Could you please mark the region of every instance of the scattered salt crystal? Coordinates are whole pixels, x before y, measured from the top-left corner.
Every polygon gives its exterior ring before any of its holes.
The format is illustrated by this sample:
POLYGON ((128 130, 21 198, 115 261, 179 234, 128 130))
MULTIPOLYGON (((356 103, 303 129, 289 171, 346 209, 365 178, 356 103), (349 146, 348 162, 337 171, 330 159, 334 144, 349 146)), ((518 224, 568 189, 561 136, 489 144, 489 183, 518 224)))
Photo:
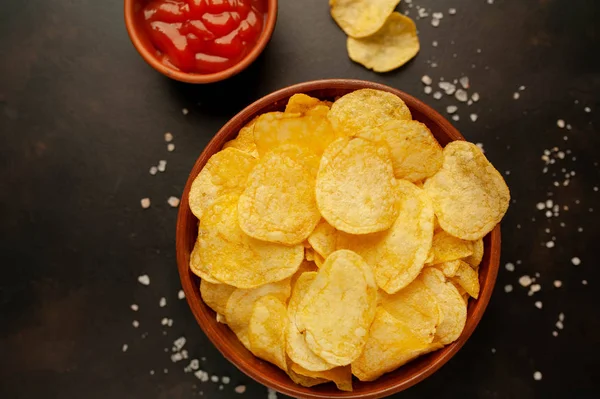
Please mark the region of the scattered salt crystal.
POLYGON ((432 44, 433 47, 437 47, 438 46, 438 42, 437 41, 433 41, 432 44))
POLYGON ((469 78, 466 76, 464 76, 460 78, 459 81, 461 85, 464 89, 468 89, 470 85, 469 82, 469 78))
POLYGON ((589 107, 585 107, 584 110, 586 113, 590 113, 591 112, 591 108, 589 107))
POLYGON ((480 95, 476 92, 471 95, 471 100, 474 102, 478 102, 480 98, 480 95))
POLYGON ((558 332, 557 331, 553 331, 552 334, 555 338, 556 337, 558 336, 558 332))
POLYGON ((538 381, 542 379, 542 373, 538 371, 534 372, 533 376, 534 380, 538 381))
POLYGON ((457 111, 458 107, 453 105, 449 105, 451 106, 447 106, 446 109, 447 113, 451 114, 457 111))
POLYGON ((573 257, 571 260, 572 264, 576 266, 577 266, 581 264, 581 262, 580 258, 576 257, 573 257))
POLYGON ((169 132, 168 132, 164 134, 164 140, 167 142, 171 142, 173 139, 173 135, 169 132))
POLYGON ((180 299, 180 300, 185 298, 185 294, 183 290, 179 290, 178 295, 178 299, 180 299))
POLYGON ((175 363, 179 361, 183 360, 183 357, 181 353, 174 353, 171 357, 172 362, 175 363))
POLYGON ((455 98, 459 101, 462 102, 466 102, 468 99, 468 95, 466 91, 461 89, 458 89, 455 94, 455 98))
POLYGON ((504 289, 506 293, 512 292, 513 288, 512 285, 508 284, 510 285, 505 285, 504 289))
POLYGON ((535 303, 535 307, 539 309, 542 309, 542 305, 543 306, 541 301, 536 301, 535 303))
POLYGON ((133 304, 130 306, 131 310, 136 311, 140 310, 139 309, 139 306, 137 304, 133 304))
POLYGON ((270 388, 268 388, 268 394, 267 399, 277 399, 277 392, 270 388))
POLYGON ((543 210, 545 208, 545 204, 546 203, 540 202, 536 204, 536 208, 539 210, 543 210))
POLYGON ((143 209, 145 209, 149 208, 151 203, 149 198, 142 198, 140 202, 143 209))
POLYGON ((453 84, 449 82, 447 82, 441 81, 443 82, 439 82, 438 86, 443 90, 444 90, 447 95, 453 95, 456 90, 456 86, 453 84))
POLYGON ((240 386, 235 387, 234 391, 239 394, 243 394, 246 390, 246 386, 242 385, 238 385, 240 386))
POLYGON ((473 113, 471 115, 470 113, 470 118, 472 122, 476 122, 478 118, 478 115, 473 113))
POLYGON ((455 15, 456 13, 456 9, 454 8, 450 8, 448 11, 449 14, 451 15, 455 15))
POLYGON ((513 272, 515 270, 515 266, 514 264, 509 262, 510 263, 506 263, 505 267, 507 271, 513 272))
POLYGON ((549 241, 546 243, 546 247, 549 248, 553 248, 555 245, 553 241, 549 241))
POLYGON ((524 287, 529 287, 527 286, 531 285, 532 281, 531 277, 527 275, 523 275, 518 280, 520 285, 524 287))
POLYGON ((170 328, 173 324, 173 320, 172 319, 168 319, 168 322, 167 324, 170 328))
POLYGON ((558 280, 555 280, 553 283, 556 288, 560 288, 562 285, 562 281, 558 280))
POLYGON ((177 338, 173 343, 174 347, 171 349, 175 352, 178 351, 182 349, 186 342, 186 338, 182 336, 182 337, 177 338))
POLYGON ((152 166, 149 170, 149 173, 152 175, 156 175, 158 171, 157 167, 156 166, 152 166))
POLYGON ((541 288, 540 284, 532 284, 530 288, 530 291, 533 293, 538 292, 542 289, 541 288))
POLYGON ((459 121, 460 118, 459 115, 455 114, 456 115, 452 115, 452 119, 455 121, 459 121))
POLYGON ((582 280, 582 285, 587 285, 588 284, 587 280, 583 279, 585 280, 582 280))
POLYGON ((159 160, 159 163, 157 168, 159 172, 164 172, 166 169, 167 161, 165 160, 159 160))
POLYGON ((423 75, 421 79, 421 82, 426 85, 431 85, 432 81, 432 78, 427 75, 423 75))
POLYGON ((214 382, 218 382, 219 380, 218 376, 214 375, 213 374, 210 378, 211 381, 214 382))
POLYGON ((132 324, 134 328, 138 328, 139 326, 139 321, 135 320, 133 320, 132 324))
POLYGON ((564 327, 564 323, 563 325, 562 320, 561 322, 560 320, 556 322, 555 326, 560 330, 562 330, 564 327))
POLYGON ((442 97, 442 93, 438 91, 437 91, 433 94, 433 98, 437 100, 441 99, 442 97))
POLYGON ((183 108, 182 110, 182 114, 185 115, 186 115, 190 112, 189 111, 187 108, 183 108))
POLYGON ((545 203, 547 208, 552 208, 553 206, 553 201, 551 199, 547 199, 545 203))
POLYGON ((564 317, 564 313, 560 312, 558 317, 560 321, 564 321, 565 315, 564 317))
POLYGON ((548 218, 552 217, 552 212, 553 211, 547 210, 545 214, 547 218, 548 216, 548 218))
POLYGON ((430 87, 432 86, 425 86, 424 88, 424 92, 427 94, 432 94, 430 93, 434 90, 430 87))
POLYGON ((128 348, 128 345, 127 344, 123 344, 122 348, 122 352, 126 352, 128 348))
POLYGON ((170 142, 167 146, 167 150, 170 152, 173 152, 175 149, 175 144, 171 143, 170 142))
POLYGON ((513 95, 513 99, 515 100, 519 99, 520 95, 520 93, 516 92, 514 92, 513 95))
POLYGON ((150 370, 150 373, 149 371, 150 375, 154 375, 155 374, 154 370, 150 370))
POLYGON ((441 12, 434 12, 432 15, 433 18, 438 19, 442 19, 443 17, 443 13, 441 12))
POLYGON ((199 370, 194 373, 194 374, 200 381, 204 382, 208 381, 209 377, 208 378, 208 373, 202 370, 199 370))
POLYGON ((491 5, 494 4, 494 0, 487 0, 487 3, 491 5))
POLYGON ((166 298, 162 297, 161 297, 159 301, 159 306, 161 307, 165 307, 167 302, 166 303, 166 298))
POLYGON ((523 85, 521 85, 519 88, 520 91, 523 91, 527 88, 523 85))
POLYGON ((167 374, 168 373, 168 369, 166 368, 163 369, 164 374, 167 374))
POLYGON ((180 201, 180 199, 176 197, 172 196, 170 197, 169 197, 167 201, 170 206, 172 207, 176 207, 179 205, 180 201))
POLYGON ((195 370, 199 369, 199 361, 196 359, 192 359, 188 367, 193 370, 195 370))
POLYGON ((168 324, 168 320, 167 318, 163 318, 161 321, 161 325, 166 326, 168 324))
POLYGON ((138 276, 138 281, 140 284, 148 286, 150 283, 150 279, 148 275, 145 274, 143 275, 138 276))
POLYGON ((565 121, 561 119, 557 120, 557 126, 560 128, 564 128, 565 126, 565 121))
POLYGON ((491 348, 491 353, 494 354, 496 353, 496 349, 495 348, 491 348))

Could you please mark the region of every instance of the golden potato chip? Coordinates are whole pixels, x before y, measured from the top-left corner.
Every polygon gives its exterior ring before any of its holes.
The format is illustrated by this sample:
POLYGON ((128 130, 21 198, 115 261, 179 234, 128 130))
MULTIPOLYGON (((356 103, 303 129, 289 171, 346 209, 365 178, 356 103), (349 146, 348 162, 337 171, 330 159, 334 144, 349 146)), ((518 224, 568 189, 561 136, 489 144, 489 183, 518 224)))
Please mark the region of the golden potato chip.
POLYGON ((441 321, 441 313, 435 295, 427 288, 423 282, 417 279, 397 293, 390 295, 383 293, 380 298, 379 302, 385 310, 411 330, 413 334, 421 339, 431 342, 435 334, 436 328, 441 321))
POLYGON ((443 157, 442 148, 425 124, 411 120, 395 120, 377 128, 364 130, 358 133, 359 137, 386 144, 390 150, 395 178, 418 182, 435 174, 442 167, 443 157))
POLYGON ((433 209, 430 201, 423 191, 410 182, 403 180, 397 180, 397 194, 399 210, 399 215, 390 229, 383 232, 360 236, 339 233, 337 246, 355 251, 363 257, 367 263, 373 266, 378 286, 386 292, 392 294, 407 286, 418 276, 430 251, 433 233, 433 209))
POLYGON ((397 12, 393 12, 389 17, 381 29, 373 35, 362 38, 347 37, 347 49, 350 59, 376 72, 387 72, 400 67, 416 56, 420 49, 420 46, 415 23, 408 17, 397 12))
POLYGON ((315 252, 314 254, 315 260, 314 258, 315 263, 318 268, 321 268, 325 261, 325 258, 319 254, 315 252))
POLYGON ((220 197, 205 212, 200 222, 198 238, 198 257, 199 267, 217 281, 240 288, 253 288, 268 283, 282 280, 294 274, 300 265, 304 257, 304 249, 302 245, 288 246, 261 241, 248 236, 239 228, 237 207, 238 197, 233 195, 220 197))
POLYGON ((251 349, 248 331, 251 317, 254 306, 259 299, 265 296, 270 295, 274 296, 284 302, 290 297, 291 291, 291 287, 290 278, 285 280, 267 284, 261 286, 253 289, 237 289, 233 291, 228 299, 224 315, 229 326, 246 348, 251 349))
POLYGON ((192 213, 200 220, 205 210, 212 205, 217 198, 224 195, 243 192, 245 188, 248 176, 256 164, 257 160, 250 155, 235 148, 227 148, 213 155, 208 161, 191 185, 189 196, 189 203, 192 213))
POLYGON ((225 313, 227 302, 232 293, 237 288, 226 284, 214 284, 205 280, 201 280, 200 289, 201 296, 204 303, 220 315, 224 315, 225 313))
POLYGON ((411 112, 402 99, 391 93, 383 91, 370 89, 362 89, 346 94, 333 103, 329 112, 328 117, 336 133, 340 136, 352 137, 364 130, 372 129, 395 120, 412 120, 411 112))
POLYGON ((314 261, 314 250, 311 248, 305 248, 305 259, 308 261, 314 261))
MULTIPOLYGON (((194 247, 190 255, 190 269, 192 272, 203 280, 207 281, 214 284, 221 284, 221 282, 212 276, 211 277, 209 269, 206 265, 201 258, 200 254, 200 250, 201 244, 198 238, 195 243, 194 247)), ((199 231, 200 234, 200 228, 199 231)))
POLYGON ((319 99, 300 93, 298 93, 291 96, 286 106, 285 111, 287 113, 298 113, 303 114, 319 105, 324 105, 319 99))
POLYGON ((254 355, 276 365, 283 370, 287 370, 285 343, 286 330, 288 323, 286 304, 277 297, 272 295, 267 295, 256 301, 249 322, 248 332, 251 350, 254 355))
POLYGON ((297 326, 296 319, 299 304, 307 293, 310 286, 317 276, 317 272, 305 272, 297 278, 296 282, 293 287, 292 294, 288 303, 288 327, 286 331, 286 351, 291 361, 310 371, 323 371, 331 369, 336 366, 330 364, 310 350, 305 340, 304 335, 300 333, 297 326))
POLYGON ((484 252, 484 246, 483 239, 481 238, 472 242, 473 248, 473 254, 465 258, 464 261, 470 265, 474 270, 478 270, 480 264, 483 258, 484 252))
POLYGON ((370 328, 366 345, 360 357, 350 364, 352 372, 360 381, 373 381, 382 375, 395 369, 423 354, 440 348, 442 344, 432 343, 431 339, 424 339, 417 336, 403 323, 394 317, 381 307, 377 307, 375 318, 370 328))
POLYGON ((320 269, 298 306, 296 318, 296 324, 300 333, 304 333, 305 340, 309 348, 318 356, 324 359, 329 363, 338 366, 348 365, 360 355, 367 339, 368 330, 374 316, 377 298, 377 289, 371 267, 356 253, 346 250, 340 250, 331 254, 320 269))
POLYGON ((454 277, 462 261, 460 259, 456 259, 458 260, 455 260, 444 262, 437 264, 433 265, 443 273, 445 277, 454 277))
POLYGON ((339 230, 355 234, 365 234, 384 230, 390 227, 398 215, 397 201, 395 195, 395 182, 388 150, 384 147, 375 145, 369 141, 359 138, 340 138, 329 146, 322 156, 316 182, 316 199, 319 211, 331 226, 339 230))
POLYGON ((479 278, 478 273, 467 263, 459 260, 460 264, 455 274, 451 279, 451 281, 460 286, 472 297, 477 299, 479 294, 480 289, 479 278))
POLYGON ((330 10, 332 17, 344 32, 349 36, 359 38, 369 36, 374 34, 383 26, 387 19, 401 0, 329 0, 330 10))
POLYGON ((320 156, 330 143, 334 141, 337 137, 327 117, 328 110, 303 114, 297 113, 291 113, 273 112, 260 115, 254 127, 254 139, 256 143, 258 151, 261 157, 268 152, 281 145, 288 144, 305 148, 314 153, 315 155, 320 156))
POLYGON ((328 380, 320 378, 312 378, 295 373, 290 367, 286 372, 292 381, 297 384, 306 387, 310 387, 321 384, 329 382, 328 380))
POLYGON ((309 152, 299 147, 286 145, 266 154, 259 162, 249 175, 246 188, 239 199, 238 210, 238 217, 240 228, 249 236, 262 240, 290 245, 301 244, 313 230, 321 218, 314 196, 317 158, 309 152))
POLYGON ((500 174, 491 164, 476 145, 463 141, 455 141, 448 144, 444 149, 444 162, 442 168, 433 176, 425 182, 425 190, 432 200, 439 223, 444 230, 452 235, 465 240, 476 240, 483 237, 497 225, 507 211, 510 200, 510 194, 505 182, 500 174))
POLYGON ((315 252, 325 258, 335 251, 336 247, 336 236, 337 232, 326 220, 322 219, 308 237, 308 241, 315 252))
POLYGON ((428 267, 423 270, 419 278, 436 296, 442 315, 442 320, 436 330, 434 341, 444 345, 448 344, 456 340, 462 332, 466 322, 466 304, 457 289, 451 282, 447 282, 442 272, 433 267, 428 267))
POLYGON ((473 254, 473 243, 453 236, 443 231, 439 231, 434 234, 432 243, 433 259, 429 264, 434 265, 463 258, 473 254))
POLYGON ((324 371, 310 371, 294 363, 293 362, 290 366, 293 371, 297 374, 316 379, 323 379, 334 382, 339 390, 352 392, 352 375, 350 366, 338 367, 324 371))
POLYGON ((230 148, 230 147, 235 148, 251 155, 256 158, 258 158, 258 153, 256 145, 254 141, 254 125, 257 119, 258 118, 254 118, 253 120, 243 127, 240 130, 236 138, 224 144, 223 149, 230 148))

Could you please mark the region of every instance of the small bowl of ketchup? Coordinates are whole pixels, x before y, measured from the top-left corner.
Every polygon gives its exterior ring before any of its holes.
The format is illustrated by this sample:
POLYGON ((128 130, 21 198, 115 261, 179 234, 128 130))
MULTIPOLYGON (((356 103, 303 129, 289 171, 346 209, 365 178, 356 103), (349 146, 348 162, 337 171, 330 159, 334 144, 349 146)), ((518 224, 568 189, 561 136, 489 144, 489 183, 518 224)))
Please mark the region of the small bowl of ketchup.
POLYGON ((179 81, 191 83, 210 83, 220 81, 239 73, 253 62, 265 48, 273 33, 277 15, 277 0, 125 0, 125 22, 130 37, 135 47, 147 63, 162 74, 179 81))

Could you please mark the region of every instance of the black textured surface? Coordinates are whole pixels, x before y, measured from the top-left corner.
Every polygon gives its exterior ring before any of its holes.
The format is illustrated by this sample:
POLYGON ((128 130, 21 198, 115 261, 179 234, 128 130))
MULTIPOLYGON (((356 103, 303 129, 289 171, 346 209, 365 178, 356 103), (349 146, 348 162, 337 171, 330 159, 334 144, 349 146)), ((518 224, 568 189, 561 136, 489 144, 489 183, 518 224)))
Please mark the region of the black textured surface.
MULTIPOLYGON (((121 1, 5 0, 0 13, 0 260, 0 398, 186 398, 200 395, 211 398, 236 398, 235 385, 247 385, 246 397, 267 397, 266 389, 248 379, 221 357, 200 331, 184 301, 178 300, 179 280, 175 263, 174 244, 176 211, 166 204, 167 197, 180 195, 189 170, 206 143, 224 122, 246 105, 265 94, 292 83, 322 78, 359 78, 381 82, 414 94, 441 111, 458 101, 446 96, 438 101, 423 93, 422 75, 450 80, 466 74, 482 99, 468 108, 461 104, 457 126, 470 141, 483 143, 488 157, 507 178, 514 200, 503 224, 503 263, 521 261, 512 274, 502 267, 493 298, 477 331, 457 356, 433 376, 397 397, 533 398, 598 397, 600 331, 597 254, 600 206, 599 137, 596 133, 600 112, 599 2, 595 0, 496 0, 492 6, 485 0, 416 0, 412 3, 445 13, 438 29, 431 26, 430 18, 417 20, 423 51, 402 69, 379 76, 351 62, 346 56, 345 37, 329 17, 326 0, 281 0, 277 29, 264 54, 244 73, 223 83, 196 87, 168 80, 147 66, 131 45, 124 28, 121 1), (193 375, 184 373, 185 361, 173 364, 165 351, 180 334, 187 337, 186 349, 210 374, 231 376, 231 384, 200 383, 193 375), (540 273, 541 291, 532 297, 516 282, 519 275, 540 273), (543 173, 542 151, 555 147, 572 151, 543 173), (535 204, 550 198, 561 206, 560 216, 548 220, 535 204), (168 160, 167 171, 151 177, 147 170, 161 159, 168 160), (176 152, 167 153, 163 132, 173 132, 176 152), (551 336, 560 311, 565 313, 564 328, 557 337, 551 336), (136 283, 137 276, 146 273, 152 278, 149 288, 136 283), (152 208, 143 211, 138 203, 143 196, 152 198, 152 208), (562 169, 577 172, 565 187, 562 169), (557 129, 556 119, 565 119, 573 130, 557 129), (159 325, 163 316, 175 320, 169 329, 159 325), (516 101, 512 95, 521 85, 527 86, 516 101), (532 378, 536 369, 544 373, 541 382, 532 378), (157 306, 162 295, 169 301, 165 308, 157 306), (582 262, 577 268, 569 261, 576 255, 582 262), (137 314, 128 308, 132 302, 141 306, 137 314), (559 290, 551 285, 556 278, 564 283, 559 290), (542 245, 555 236, 555 248, 542 245), (515 286, 511 294, 504 293, 506 283, 515 286), (478 113, 477 123, 469 121, 469 113, 478 113), (541 311, 533 306, 536 300, 544 302, 541 311), (456 16, 448 16, 450 6, 457 8, 456 16), (142 323, 136 330, 131 323, 135 319, 142 323)), ((415 16, 416 10, 403 3, 400 8, 415 16)))

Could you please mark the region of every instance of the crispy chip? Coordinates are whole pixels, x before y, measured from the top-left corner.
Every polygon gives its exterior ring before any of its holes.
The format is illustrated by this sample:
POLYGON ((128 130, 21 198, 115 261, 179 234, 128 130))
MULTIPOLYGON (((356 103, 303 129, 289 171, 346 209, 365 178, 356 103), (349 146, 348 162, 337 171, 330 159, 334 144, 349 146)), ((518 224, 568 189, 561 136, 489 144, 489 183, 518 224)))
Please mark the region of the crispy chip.
POLYGON ((322 103, 319 99, 300 93, 298 93, 291 96, 286 106, 285 111, 287 113, 297 113, 304 114, 318 106, 323 104, 326 108, 330 108, 326 104, 322 103))
POLYGON ((396 186, 388 150, 361 138, 341 138, 329 146, 322 157, 316 183, 316 198, 319 210, 328 223, 339 230, 355 234, 365 234, 384 230, 390 227, 396 218, 398 211, 396 198, 394 194, 396 186))
POLYGON ((215 311, 217 314, 224 315, 225 313, 227 302, 232 293, 237 288, 226 284, 214 284, 205 280, 201 280, 200 289, 201 296, 205 304, 215 311))
POLYGON ((305 376, 298 374, 288 367, 288 369, 286 372, 292 381, 297 384, 306 387, 310 387, 321 384, 329 382, 328 380, 320 378, 313 378, 305 376))
POLYGON ((256 145, 254 141, 254 125, 257 119, 255 118, 242 128, 240 130, 236 139, 230 141, 224 144, 223 149, 229 148, 230 147, 235 148, 249 154, 258 159, 258 153, 256 145))
POLYGON ((439 223, 444 230, 454 236, 467 240, 476 240, 483 237, 497 225, 507 211, 510 200, 510 193, 501 175, 491 164, 476 145, 463 141, 455 141, 448 144, 444 149, 444 162, 442 168, 433 176, 425 182, 425 190, 432 200, 439 223))
POLYGON ((350 366, 338 367, 324 371, 310 371, 294 363, 293 362, 290 366, 293 371, 297 374, 316 379, 324 379, 328 381, 332 381, 336 384, 337 388, 343 391, 352 391, 352 375, 350 366))
POLYGON ((385 373, 389 372, 423 354, 440 348, 441 344, 431 342, 431 339, 423 339, 414 334, 410 328, 394 317, 381 307, 377 307, 375 318, 370 328, 367 342, 362 355, 351 364, 352 373, 361 381, 373 381, 385 373))
POLYGON ((321 221, 315 228, 308 238, 308 241, 314 250, 315 251, 324 258, 325 258, 335 251, 336 247, 336 239, 337 233, 336 229, 331 226, 326 220, 322 219, 321 221))
POLYGON ((376 142, 386 143, 390 150, 392 163, 394 170, 395 178, 418 182, 435 174, 442 167, 443 157, 442 148, 425 124, 417 121, 407 120, 396 120, 387 123, 379 128, 364 130, 357 135, 376 142))
POLYGON ((400 67, 406 63, 415 56, 419 52, 420 46, 415 23, 408 17, 397 12, 393 12, 389 17, 382 28, 376 33, 370 36, 358 39, 352 37, 348 37, 347 42, 347 49, 350 59, 376 72, 387 72, 400 67))
POLYGON ((480 289, 479 278, 478 273, 467 263, 459 260, 460 264, 455 274, 451 279, 451 281, 460 286, 472 297, 477 299, 479 294, 480 289))
POLYGON ((312 112, 303 115, 299 113, 290 113, 274 112, 262 114, 258 119, 254 128, 254 137, 258 151, 261 157, 268 152, 283 144, 289 144, 302 147, 307 149, 319 157, 330 143, 337 138, 332 126, 327 117, 328 109, 319 108, 312 112))
POLYGON ((419 278, 434 294, 438 301, 442 315, 442 320, 437 328, 434 341, 445 345, 457 340, 463 330, 466 320, 466 304, 457 289, 451 282, 447 282, 442 272, 433 267, 429 267, 424 269, 419 278))
POLYGON ((218 198, 212 206, 206 210, 200 222, 198 238, 199 249, 197 258, 201 269, 217 281, 241 288, 253 288, 268 283, 282 280, 294 274, 300 265, 304 257, 304 249, 302 245, 288 246, 261 241, 248 236, 240 229, 238 222, 237 201, 238 197, 230 195, 218 198))
POLYGON ((397 183, 398 202, 400 211, 396 220, 390 229, 383 232, 361 236, 338 233, 338 248, 345 248, 353 250, 362 256, 368 263, 374 267, 375 276, 378 286, 389 294, 393 294, 411 283, 419 274, 430 251, 433 233, 433 209, 430 201, 423 191, 408 181, 400 180, 397 183))
POLYGON ((459 268, 462 261, 459 259, 455 260, 440 263, 435 265, 435 267, 443 273, 445 277, 453 277, 456 275, 458 268, 459 268))
POLYGON ((429 342, 433 340, 437 326, 441 321, 441 313, 435 295, 425 286, 423 282, 417 279, 400 291, 392 295, 382 294, 380 298, 380 304, 385 310, 406 326, 418 337, 429 342))
POLYGON ((314 254, 315 260, 314 260, 317 267, 320 268, 321 268, 325 261, 325 258, 319 254, 315 252, 314 254))
POLYGON ((254 305, 249 322, 248 332, 251 350, 254 355, 260 358, 275 364, 283 370, 287 370, 287 362, 285 347, 285 340, 287 324, 287 309, 285 303, 277 297, 272 295, 268 295, 259 299, 254 305))
POLYGON ((320 269, 298 306, 298 311, 296 317, 296 324, 300 333, 304 333, 306 343, 313 352, 331 364, 338 366, 343 366, 349 364, 359 356, 365 344, 369 327, 374 317, 377 298, 377 290, 371 267, 356 253, 346 250, 340 250, 331 254, 320 269))
POLYGON ((314 250, 311 248, 305 248, 305 259, 308 261, 314 261, 314 250))
POLYGON ((383 91, 370 89, 362 89, 346 94, 333 103, 329 112, 328 117, 337 135, 350 137, 359 133, 364 130, 372 129, 395 120, 412 120, 411 112, 404 102, 397 96, 391 93, 383 91))
MULTIPOLYGON (((190 255, 190 269, 192 272, 203 280, 207 281, 214 284, 221 284, 221 282, 212 276, 211 277, 210 271, 206 264, 202 260, 200 254, 201 243, 198 238, 195 243, 194 247, 190 255)), ((201 231, 199 228, 199 233, 201 231)), ((198 237, 200 236, 198 233, 198 237)))
POLYGON ((433 259, 429 264, 434 265, 463 258, 473 254, 473 243, 453 236, 444 231, 440 231, 434 234, 432 245, 433 259))
POLYGON ((330 0, 330 10, 332 17, 344 32, 349 36, 359 38, 372 35, 382 28, 386 20, 397 6, 400 0, 330 0))
POLYGON ((248 176, 256 164, 257 160, 246 153, 234 148, 227 148, 215 154, 211 157, 198 175, 194 180, 190 189, 189 198, 190 209, 195 216, 200 219, 206 209, 212 205, 218 197, 229 194, 236 193, 241 193, 245 188, 248 176))
POLYGON ((288 305, 288 324, 286 340, 286 352, 290 359, 295 363, 310 371, 323 371, 331 369, 335 367, 311 351, 306 343, 304 336, 298 329, 296 319, 299 304, 307 293, 310 286, 317 276, 317 272, 305 272, 296 280, 288 305))
POLYGON ((470 265, 473 269, 477 271, 481 262, 483 258, 484 252, 484 246, 483 239, 481 238, 472 242, 473 248, 473 254, 465 258, 464 261, 470 265))
POLYGON ((229 297, 224 314, 229 326, 246 348, 251 349, 248 331, 253 308, 256 302, 261 298, 267 295, 273 295, 285 303, 290 296, 291 292, 291 286, 290 279, 286 279, 275 283, 266 284, 254 289, 236 289, 229 297))
POLYGON ((314 197, 317 157, 299 147, 286 145, 266 154, 252 171, 248 177, 246 189, 240 197, 238 207, 238 218, 241 229, 250 236, 262 240, 290 245, 301 244, 309 235, 320 220, 320 214, 314 197))

